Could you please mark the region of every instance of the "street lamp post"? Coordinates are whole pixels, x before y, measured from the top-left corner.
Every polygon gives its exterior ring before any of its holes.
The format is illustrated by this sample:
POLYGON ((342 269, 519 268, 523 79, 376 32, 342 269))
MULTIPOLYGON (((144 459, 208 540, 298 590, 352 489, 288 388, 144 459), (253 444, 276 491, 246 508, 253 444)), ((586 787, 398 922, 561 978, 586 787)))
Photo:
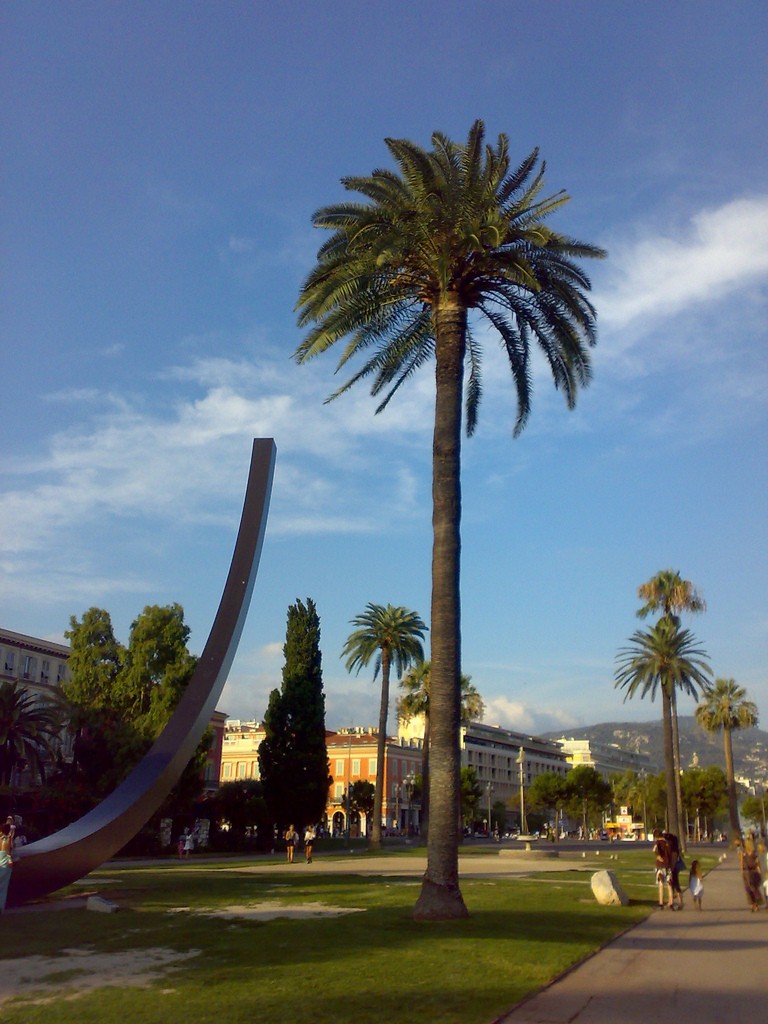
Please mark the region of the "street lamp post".
POLYGON ((351 763, 352 741, 352 731, 350 727, 348 734, 347 780, 346 801, 346 847, 350 848, 351 824, 351 763))
POLYGON ((524 750, 521 745, 518 758, 519 772, 520 800, 520 824, 521 834, 527 834, 528 830, 527 826, 525 810, 524 779, 524 750))
POLYGON ((489 836, 492 832, 491 801, 492 785, 490 781, 488 781, 486 786, 487 794, 488 818, 488 830, 489 836))
POLYGON ((412 794, 415 777, 412 772, 406 776, 405 783, 408 802, 408 809, 406 831, 407 837, 410 838, 412 833, 412 794))

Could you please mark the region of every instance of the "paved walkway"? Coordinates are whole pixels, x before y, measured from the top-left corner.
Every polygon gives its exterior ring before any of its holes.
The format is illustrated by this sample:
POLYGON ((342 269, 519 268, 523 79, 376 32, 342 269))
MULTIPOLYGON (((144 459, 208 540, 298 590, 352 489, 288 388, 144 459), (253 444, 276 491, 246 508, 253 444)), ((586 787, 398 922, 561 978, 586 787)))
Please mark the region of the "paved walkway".
POLYGON ((554 983, 498 1019, 494 1024, 695 1024, 733 1024, 768 1021, 768 912, 750 913, 734 853, 730 851, 728 858, 706 876, 702 912, 695 911, 689 897, 683 912, 658 911, 554 983))

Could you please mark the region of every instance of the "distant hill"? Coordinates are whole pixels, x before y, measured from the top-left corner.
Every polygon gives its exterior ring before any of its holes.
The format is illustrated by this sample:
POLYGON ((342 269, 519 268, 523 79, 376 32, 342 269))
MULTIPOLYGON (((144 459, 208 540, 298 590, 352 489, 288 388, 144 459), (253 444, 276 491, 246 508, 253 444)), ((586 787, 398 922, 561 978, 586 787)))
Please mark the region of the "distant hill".
MULTIPOLYGON (((610 722, 565 731, 544 733, 544 738, 561 738, 588 739, 594 742, 607 745, 614 744, 625 750, 649 754, 652 762, 662 769, 664 764, 663 739, 663 725, 660 719, 648 722, 610 722)), ((685 768, 693 763, 695 755, 701 768, 714 764, 724 767, 723 734, 709 734, 698 726, 693 716, 679 716, 679 725, 681 765, 685 768)), ((733 731, 734 766, 736 775, 768 782, 768 732, 757 728, 733 731)))

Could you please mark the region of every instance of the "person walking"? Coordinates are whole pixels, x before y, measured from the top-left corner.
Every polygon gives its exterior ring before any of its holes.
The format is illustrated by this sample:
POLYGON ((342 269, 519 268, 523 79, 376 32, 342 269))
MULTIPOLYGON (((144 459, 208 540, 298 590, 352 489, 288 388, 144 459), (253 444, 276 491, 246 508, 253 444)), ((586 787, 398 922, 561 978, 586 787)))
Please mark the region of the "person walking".
POLYGON ((762 881, 758 850, 753 836, 748 836, 746 840, 738 842, 739 858, 743 882, 748 901, 752 912, 757 912, 763 902, 762 881))
POLYGON ((294 856, 295 846, 298 841, 298 835, 292 823, 291 823, 285 833, 284 838, 286 842, 286 851, 288 863, 294 863, 294 856))
POLYGON ((316 836, 316 831, 313 825, 308 825, 305 830, 304 835, 304 842, 306 863, 312 864, 313 848, 316 836))
POLYGON ((660 835, 666 840, 669 850, 669 863, 671 891, 671 909, 683 910, 683 898, 680 883, 680 872, 685 869, 685 864, 681 857, 679 841, 677 836, 670 832, 664 832, 660 835), (678 906, 674 906, 676 898, 678 906))
POLYGON ((672 853, 668 843, 664 836, 660 835, 654 843, 653 851, 655 858, 655 877, 658 887, 658 901, 659 909, 663 909, 667 906, 673 908, 673 895, 671 879, 672 877, 670 864, 672 853), (665 886, 667 890, 667 901, 665 904, 664 893, 665 886))
POLYGON ((691 863, 689 879, 689 888, 693 902, 697 909, 701 912, 702 906, 702 899, 704 888, 702 871, 698 860, 693 860, 691 863))
POLYGON ((10 825, 6 822, 0 825, 0 914, 4 912, 6 907, 7 896, 13 863, 12 853, 13 847, 13 842, 10 832, 10 825))

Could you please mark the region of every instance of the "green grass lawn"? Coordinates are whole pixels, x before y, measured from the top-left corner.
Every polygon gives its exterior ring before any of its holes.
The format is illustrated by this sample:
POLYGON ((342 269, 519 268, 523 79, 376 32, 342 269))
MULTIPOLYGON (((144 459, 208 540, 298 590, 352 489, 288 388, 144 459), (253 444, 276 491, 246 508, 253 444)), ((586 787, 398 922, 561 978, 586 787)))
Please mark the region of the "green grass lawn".
POLYGON ((419 880, 384 876, 368 878, 346 874, 361 857, 339 860, 339 874, 303 874, 277 862, 267 873, 249 873, 243 861, 217 864, 194 860, 183 865, 105 867, 88 878, 96 890, 120 903, 120 912, 106 916, 81 909, 41 911, 0 917, 0 978, 16 958, 52 957, 48 979, 57 985, 56 991, 27 992, 0 1005, 3 1024, 126 1022, 132 1024, 164 1024, 176 1020, 279 1023, 305 1017, 309 1024, 343 1021, 484 1024, 648 914, 657 900, 648 851, 622 851, 618 861, 588 862, 578 868, 519 879, 463 880, 462 891, 472 916, 467 921, 415 925, 410 914, 419 890, 419 880), (134 988, 124 982, 75 995, 70 986, 85 970, 61 952, 67 948, 106 955, 98 977, 113 981, 120 961, 149 950, 149 964, 160 964, 164 950, 187 955, 134 988), (254 904, 315 904, 360 910, 346 916, 264 920, 205 916, 199 911, 254 904), (614 869, 633 903, 627 908, 600 908, 590 894, 589 879, 596 866, 614 869))

